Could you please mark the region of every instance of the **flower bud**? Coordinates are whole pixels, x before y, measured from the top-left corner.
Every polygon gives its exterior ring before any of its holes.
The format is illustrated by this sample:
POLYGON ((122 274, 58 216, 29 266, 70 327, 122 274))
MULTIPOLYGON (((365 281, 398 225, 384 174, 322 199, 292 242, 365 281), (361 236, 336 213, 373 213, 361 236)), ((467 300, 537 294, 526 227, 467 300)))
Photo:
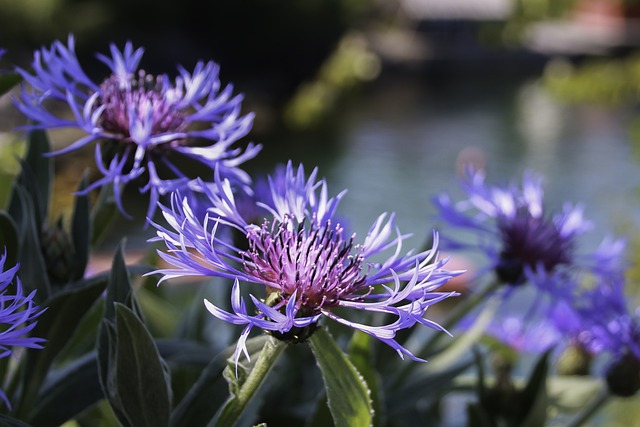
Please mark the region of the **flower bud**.
POLYGON ((572 344, 563 351, 558 360, 556 370, 559 375, 566 375, 585 376, 589 375, 592 360, 592 356, 584 346, 579 344, 572 344))
POLYGON ((634 395, 640 388, 640 362, 632 353, 625 353, 612 362, 607 369, 606 374, 606 381, 611 394, 622 397, 629 397, 634 395))
POLYGON ((63 227, 61 216, 56 223, 44 227, 41 238, 41 247, 47 270, 48 275, 53 284, 64 284, 70 281, 75 267, 75 250, 70 237, 63 227))

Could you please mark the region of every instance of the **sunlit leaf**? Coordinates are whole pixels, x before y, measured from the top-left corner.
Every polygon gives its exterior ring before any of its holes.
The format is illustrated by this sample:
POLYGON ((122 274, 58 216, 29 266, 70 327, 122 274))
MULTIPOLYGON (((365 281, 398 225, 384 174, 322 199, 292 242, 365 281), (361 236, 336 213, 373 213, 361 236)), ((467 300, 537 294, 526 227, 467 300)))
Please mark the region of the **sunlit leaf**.
POLYGON ((364 380, 350 361, 340 349, 335 341, 324 328, 319 328, 308 340, 322 374, 328 401, 328 405, 333 417, 336 426, 371 426, 373 418, 373 410, 368 387, 364 380))

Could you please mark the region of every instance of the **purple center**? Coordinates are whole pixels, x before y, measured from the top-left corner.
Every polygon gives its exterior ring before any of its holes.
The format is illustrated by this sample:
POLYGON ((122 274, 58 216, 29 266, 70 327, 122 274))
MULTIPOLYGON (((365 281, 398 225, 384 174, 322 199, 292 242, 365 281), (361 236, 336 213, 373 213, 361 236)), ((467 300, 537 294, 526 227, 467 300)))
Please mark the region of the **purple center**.
POLYGON ((151 122, 151 135, 183 132, 187 126, 185 115, 170 98, 171 88, 167 89, 163 84, 165 77, 148 75, 140 69, 137 78, 132 77, 129 81, 123 82, 114 74, 100 85, 100 104, 106 106, 101 116, 101 125, 104 130, 117 136, 117 139, 129 142, 133 141, 131 135, 131 124, 135 122, 146 125, 151 122))
POLYGON ((366 284, 366 276, 362 274, 363 258, 360 254, 362 247, 353 244, 353 236, 348 240, 343 239, 343 228, 339 225, 332 227, 330 220, 321 226, 315 220, 311 221, 308 232, 301 223, 297 228, 290 219, 286 218, 282 223, 275 221, 270 228, 267 220, 260 229, 248 232, 249 248, 244 254, 248 260, 245 264, 245 268, 248 273, 275 290, 281 298, 281 305, 285 304, 293 293, 297 290, 297 305, 315 314, 322 308, 336 305, 339 300, 358 300, 371 291, 366 284))
POLYGON ((498 223, 503 245, 496 271, 500 279, 509 284, 518 285, 524 283, 525 279, 524 270, 526 266, 533 269, 543 267, 546 272, 550 272, 560 264, 570 264, 573 243, 570 237, 561 235, 557 227, 553 222, 542 217, 534 217, 527 211, 521 211, 513 218, 501 218, 498 223))

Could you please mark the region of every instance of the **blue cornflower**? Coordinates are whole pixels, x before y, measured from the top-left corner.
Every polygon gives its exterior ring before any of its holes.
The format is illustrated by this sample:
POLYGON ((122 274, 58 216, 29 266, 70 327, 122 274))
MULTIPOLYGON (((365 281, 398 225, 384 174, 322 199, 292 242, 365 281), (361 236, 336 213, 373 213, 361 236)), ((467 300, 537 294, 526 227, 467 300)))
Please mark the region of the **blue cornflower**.
POLYGON ((517 286, 529 281, 542 289, 558 295, 563 294, 569 297, 573 290, 569 283, 575 283, 574 273, 576 268, 583 268, 595 272, 607 270, 616 263, 620 250, 618 241, 605 240, 594 253, 582 253, 576 250, 578 237, 591 228, 591 223, 583 218, 583 207, 566 203, 560 212, 548 213, 543 206, 543 192, 540 177, 530 172, 525 172, 521 188, 514 185, 501 187, 486 184, 482 171, 468 170, 462 185, 468 196, 466 200, 454 203, 446 193, 433 200, 440 212, 439 217, 449 225, 470 231, 473 238, 462 241, 443 237, 443 249, 478 249, 489 257, 488 269, 494 271, 502 283, 517 286))
POLYGON ((172 155, 196 161, 243 184, 250 183, 249 176, 237 166, 254 157, 262 147, 249 144, 245 150, 230 147, 239 139, 249 133, 253 120, 253 114, 240 116, 242 96, 232 96, 232 84, 222 88, 219 79, 219 67, 213 62, 198 62, 192 73, 178 66, 178 76, 172 81, 166 74, 152 75, 138 68, 143 52, 142 48, 135 49, 129 41, 121 52, 113 43, 110 47, 111 56, 97 55, 98 59, 110 68, 111 73, 99 84, 93 82, 82 69, 76 56, 74 38, 69 36, 67 46, 57 40, 49 49, 45 48, 36 51, 31 71, 18 69, 25 81, 16 103, 20 111, 35 122, 34 128, 79 128, 88 134, 67 147, 51 154, 64 154, 78 149, 96 141, 95 156, 96 164, 103 176, 88 187, 85 192, 107 184, 113 184, 116 203, 122 212, 121 186, 146 173, 147 183, 141 188, 141 192, 150 194, 148 217, 153 215, 159 196, 187 183, 189 177, 176 163, 172 155), (57 114, 48 101, 57 101, 68 106, 73 114, 71 119, 57 114))
MULTIPOLYGON (((7 258, 6 248, 0 259, 0 326, 0 358, 9 357, 13 352, 15 347, 22 347, 40 349, 45 340, 41 338, 27 336, 35 327, 37 323, 36 318, 45 311, 34 303, 35 290, 25 297, 20 279, 15 276, 19 268, 19 264, 5 270, 5 262, 7 258)), ((4 392, 0 389, 0 398, 9 406, 9 402, 4 392)))
POLYGON ((182 276, 215 276, 233 279, 230 313, 205 300, 206 307, 213 316, 228 322, 245 326, 237 345, 236 362, 243 351, 248 356, 244 342, 253 327, 262 328, 282 340, 303 341, 310 334, 323 316, 368 334, 391 346, 400 354, 419 360, 394 339, 396 332, 419 323, 440 330, 438 324, 423 317, 429 306, 456 293, 435 291, 459 272, 443 270, 445 261, 437 259, 437 235, 432 249, 423 252, 400 255, 402 242, 407 236, 401 235, 394 225, 394 216, 379 215, 362 244, 356 244, 354 235, 347 235, 343 226, 335 221, 335 211, 345 191, 330 199, 325 179, 316 180, 317 168, 307 179, 302 165, 296 169, 289 162, 282 178, 270 179, 270 196, 267 203, 261 204, 267 214, 261 224, 245 217, 240 210, 227 179, 216 179, 216 188, 205 187, 211 204, 204 218, 194 215, 187 198, 176 192, 171 196, 171 207, 161 206, 168 228, 156 224, 158 237, 151 240, 163 240, 168 250, 159 255, 173 267, 157 271, 165 276, 159 281, 182 276), (338 308, 391 315, 394 320, 386 324, 371 326, 342 316, 350 310, 333 311, 338 308), (249 294, 250 303, 240 295, 241 282, 259 284, 258 294, 249 294), (238 230, 243 241, 232 243, 219 237, 222 230, 227 228, 238 230), (373 257, 393 247, 393 254, 381 263, 370 261, 373 257))

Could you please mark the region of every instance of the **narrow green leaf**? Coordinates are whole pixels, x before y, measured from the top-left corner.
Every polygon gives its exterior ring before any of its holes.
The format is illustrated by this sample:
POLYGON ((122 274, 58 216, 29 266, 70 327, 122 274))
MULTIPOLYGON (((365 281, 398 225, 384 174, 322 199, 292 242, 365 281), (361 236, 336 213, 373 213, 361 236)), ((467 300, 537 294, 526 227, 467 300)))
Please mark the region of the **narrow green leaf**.
POLYGON ((333 417, 336 426, 372 426, 373 411, 368 388, 364 380, 353 365, 340 349, 335 341, 325 329, 321 327, 309 338, 312 351, 321 370, 328 399, 328 405, 333 417))
MULTIPOLYGON (((44 130, 34 130, 29 133, 28 140, 27 151, 24 159, 20 161, 22 170, 17 179, 16 182, 25 188, 30 199, 32 206, 35 210, 35 216, 38 230, 40 230, 47 218, 48 212, 48 208, 53 180, 53 174, 52 159, 43 156, 49 152, 50 146, 47 134, 44 130)), ((14 187, 9 203, 9 211, 13 216, 14 210, 14 206, 20 202, 15 199, 16 195, 14 187)), ((19 219, 19 217, 14 216, 14 218, 19 219)))
POLYGON ((41 226, 36 223, 35 212, 31 198, 26 191, 21 185, 17 184, 14 187, 14 202, 10 207, 9 213, 16 222, 20 247, 18 258, 21 264, 20 273, 20 277, 24 287, 28 292, 37 290, 36 299, 39 303, 45 300, 51 295, 51 286, 48 277, 45 261, 41 250, 40 239, 41 226))
POLYGON ((5 268, 14 266, 17 262, 19 246, 17 227, 15 221, 4 211, 0 211, 0 253, 4 253, 6 247, 6 253, 5 268))
POLYGON ((98 245, 107 234, 110 226, 118 214, 117 208, 113 199, 113 189, 111 185, 106 185, 101 187, 96 203, 91 213, 92 233, 91 242, 93 246, 98 245))
POLYGON ((86 286, 62 291, 44 304, 48 308, 38 319, 38 323, 31 333, 34 336, 45 338, 47 342, 43 349, 28 349, 24 365, 22 382, 23 386, 21 398, 16 413, 25 416, 29 414, 34 405, 41 386, 55 358, 67 344, 80 324, 82 319, 105 289, 106 282, 104 278, 93 282, 87 282, 86 286))
POLYGON ((117 388, 122 408, 133 426, 140 427, 160 427, 169 425, 171 400, 167 369, 149 332, 135 313, 125 305, 115 302, 117 341, 116 359, 115 363, 117 388))
POLYGON ((105 307, 104 318, 115 323, 115 312, 114 303, 121 303, 133 310, 141 319, 142 315, 133 295, 129 276, 129 272, 124 260, 124 253, 125 239, 117 247, 112 264, 111 272, 107 289, 107 293, 105 301, 105 307))
POLYGON ((4 95, 20 83, 23 81, 22 77, 19 73, 13 72, 11 73, 6 73, 0 74, 0 96, 4 95))
POLYGON ((527 408, 527 412, 524 416, 521 427, 544 427, 546 423, 548 402, 546 386, 549 364, 549 358, 552 350, 548 350, 539 358, 520 397, 522 400, 522 407, 527 408))
POLYGON ((50 373, 42 388, 36 406, 31 410, 29 422, 36 426, 43 427, 56 427, 73 418, 94 404, 104 397, 98 378, 98 372, 96 356, 96 352, 91 352, 60 369, 50 373))
POLYGON ((469 403, 467 406, 467 427, 495 427, 495 425, 490 421, 489 417, 484 410, 482 406, 476 403, 469 403))
POLYGON ((0 425, 4 426, 5 427, 33 427, 28 424, 18 419, 10 417, 10 416, 0 414, 0 425))
POLYGON ((115 327, 115 323, 107 319, 103 319, 100 325, 96 346, 98 358, 98 374, 100 385, 108 403, 115 416, 124 427, 133 427, 123 411, 116 384, 116 361, 117 335, 115 327))
MULTIPOLYGON (((88 195, 76 195, 72 219, 71 228, 72 241, 74 246, 76 259, 75 270, 72 276, 72 280, 78 280, 83 277, 88 262, 91 240, 91 222, 90 205, 88 195)), ((79 186, 78 191, 84 190, 88 183, 88 177, 86 173, 82 179, 79 186)))

